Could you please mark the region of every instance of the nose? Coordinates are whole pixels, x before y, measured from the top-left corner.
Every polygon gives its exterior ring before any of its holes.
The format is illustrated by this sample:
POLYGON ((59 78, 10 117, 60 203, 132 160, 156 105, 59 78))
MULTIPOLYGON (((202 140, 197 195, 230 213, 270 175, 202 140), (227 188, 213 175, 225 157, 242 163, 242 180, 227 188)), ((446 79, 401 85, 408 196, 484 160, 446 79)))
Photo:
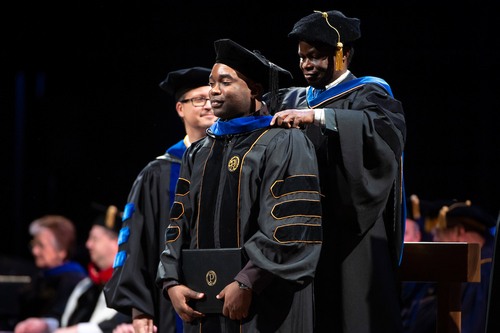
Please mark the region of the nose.
POLYGON ((210 109, 212 109, 211 104, 211 103, 210 99, 207 99, 205 104, 204 104, 203 108, 208 109, 212 110, 210 109))
POLYGON ((313 67, 312 63, 309 59, 305 58, 306 59, 301 60, 300 65, 301 68, 306 69, 304 68, 309 68, 313 67))
POLYGON ((211 85, 211 89, 209 91, 209 96, 221 94, 220 93, 219 85, 216 83, 215 83, 211 85))

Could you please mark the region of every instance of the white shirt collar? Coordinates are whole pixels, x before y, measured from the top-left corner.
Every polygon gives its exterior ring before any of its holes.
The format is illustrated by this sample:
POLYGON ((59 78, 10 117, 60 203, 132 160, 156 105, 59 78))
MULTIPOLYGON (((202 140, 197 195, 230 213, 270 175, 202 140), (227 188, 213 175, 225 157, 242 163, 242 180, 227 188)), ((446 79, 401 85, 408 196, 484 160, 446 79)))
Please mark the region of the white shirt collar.
POLYGON ((350 73, 350 71, 349 70, 345 70, 347 71, 335 80, 326 86, 325 88, 328 89, 337 85, 345 79, 350 73))

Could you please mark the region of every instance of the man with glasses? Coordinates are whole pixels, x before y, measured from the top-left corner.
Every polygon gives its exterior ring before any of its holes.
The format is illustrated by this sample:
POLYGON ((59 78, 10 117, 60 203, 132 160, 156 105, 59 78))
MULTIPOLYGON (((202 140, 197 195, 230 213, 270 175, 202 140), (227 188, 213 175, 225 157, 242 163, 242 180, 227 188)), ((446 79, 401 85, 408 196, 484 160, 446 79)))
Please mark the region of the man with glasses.
POLYGON ((159 255, 164 248, 164 232, 168 224, 169 211, 173 201, 175 188, 179 174, 181 159, 186 148, 206 135, 206 129, 212 125, 217 118, 214 116, 209 99, 209 91, 208 80, 211 69, 200 67, 193 67, 170 72, 165 80, 160 83, 160 87, 176 99, 175 108, 184 125, 186 133, 184 138, 169 148, 165 154, 152 161, 140 172, 131 189, 124 211, 123 226, 119 240, 119 251, 115 260, 113 276, 105 288, 108 306, 133 316, 133 326, 124 324, 118 327, 116 332, 134 332, 152 332, 155 325, 159 333, 169 333, 182 332, 182 320, 177 319, 170 303, 162 297, 160 289, 156 287, 155 282, 159 259, 159 255))

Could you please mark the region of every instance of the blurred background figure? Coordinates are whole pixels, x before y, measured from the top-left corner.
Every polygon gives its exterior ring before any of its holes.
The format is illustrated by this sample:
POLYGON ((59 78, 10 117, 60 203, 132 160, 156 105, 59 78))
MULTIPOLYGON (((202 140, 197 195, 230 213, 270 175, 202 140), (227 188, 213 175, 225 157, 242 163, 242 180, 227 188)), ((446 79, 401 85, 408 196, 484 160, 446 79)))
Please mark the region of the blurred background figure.
MULTIPOLYGON (((135 333, 135 331, 133 325, 134 324, 128 324, 124 323, 117 326, 116 327, 113 331, 113 333, 135 333)), ((153 331, 155 333, 158 331, 158 327, 156 326, 154 326, 153 331)))
MULTIPOLYGON (((472 205, 470 201, 464 201, 441 206, 436 216, 428 213, 436 210, 429 209, 425 218, 425 226, 430 232, 433 241, 440 242, 457 242, 478 243, 481 248, 481 283, 463 283, 461 300, 462 312, 461 333, 484 333, 485 329, 486 315, 494 246, 494 236, 491 229, 496 225, 494 218, 487 213, 481 207, 472 205)), ((411 308, 403 315, 406 333, 436 333, 436 315, 437 311, 436 300, 436 285, 432 283, 425 283, 418 294, 411 301, 411 308)))
POLYGON ((411 218, 407 218, 406 221, 404 240, 406 242, 420 242, 422 238, 422 234, 419 223, 411 218))
POLYGON ((49 325, 56 326, 60 320, 71 292, 79 282, 87 276, 85 269, 77 262, 72 260, 76 250, 76 234, 75 227, 72 221, 62 215, 47 215, 33 221, 29 227, 30 234, 33 238, 31 242, 32 252, 36 266, 39 270, 32 279, 32 283, 28 284, 20 291, 19 300, 21 322, 17 323, 15 332, 41 332, 47 330, 49 325), (43 317, 47 320, 43 322, 35 320, 35 317, 43 317))
POLYGON ((106 212, 101 212, 93 222, 85 245, 89 253, 90 261, 88 265, 88 277, 81 280, 76 286, 69 297, 59 323, 42 317, 38 318, 30 318, 29 324, 20 324, 15 328, 15 333, 49 333, 53 332, 62 333, 111 333, 116 326, 124 322, 131 322, 131 318, 119 313, 115 310, 107 307, 102 289, 105 283, 111 278, 113 262, 118 249, 118 235, 121 225, 121 214, 115 206, 101 207, 94 207, 106 212))
MULTIPOLYGON (((420 300, 428 291, 432 284, 415 282, 413 281, 403 281, 401 284, 401 310, 403 329, 404 330, 410 325, 412 320, 411 317, 416 310, 415 309, 418 303, 414 300, 420 300)), ((407 204, 408 209, 405 227, 404 242, 419 242, 423 241, 423 220, 421 214, 419 198, 415 194, 411 195, 407 204)))
POLYGON ((61 321, 61 328, 54 332, 61 333, 111 333, 116 326, 122 323, 130 323, 132 318, 107 307, 103 291, 103 287, 111 277, 113 270, 113 264, 118 248, 118 235, 122 224, 121 220, 122 214, 116 206, 112 205, 106 208, 105 214, 100 214, 94 221, 85 245, 89 252, 90 260, 88 267, 89 277, 81 281, 74 290, 69 299, 61 321))
POLYGON ((409 229, 410 234, 406 236, 406 228, 405 230, 405 241, 416 241, 414 240, 407 240, 406 238, 415 237, 419 237, 419 241, 432 241, 432 236, 425 226, 426 218, 431 216, 433 217, 437 216, 440 208, 444 205, 454 203, 451 201, 443 201, 431 202, 424 200, 421 202, 420 198, 416 194, 412 194, 409 198, 407 205, 408 209, 407 212, 407 216, 411 221, 406 224, 409 229), (421 235, 416 235, 412 232, 418 232, 421 235))

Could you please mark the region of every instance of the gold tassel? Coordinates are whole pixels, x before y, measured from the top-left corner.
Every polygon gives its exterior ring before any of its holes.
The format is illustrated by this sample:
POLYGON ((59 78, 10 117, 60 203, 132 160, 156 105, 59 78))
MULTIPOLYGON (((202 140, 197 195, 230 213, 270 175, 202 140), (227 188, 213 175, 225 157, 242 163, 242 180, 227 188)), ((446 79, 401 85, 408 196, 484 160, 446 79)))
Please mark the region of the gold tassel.
POLYGON ((339 71, 342 70, 343 62, 343 44, 340 42, 337 43, 337 44, 335 56, 335 71, 339 71))
POLYGON ((439 214, 437 220, 437 225, 436 223, 435 228, 439 229, 443 229, 447 228, 447 224, 446 215, 449 210, 450 210, 448 206, 444 206, 440 209, 439 214))
POLYGON ((340 34, 338 30, 333 26, 332 26, 328 20, 328 13, 315 10, 313 11, 321 14, 323 18, 325 18, 326 22, 330 27, 336 31, 338 37, 338 41, 336 45, 335 59, 334 70, 338 71, 342 70, 343 66, 343 44, 341 41, 340 34))
POLYGON ((420 203, 418 196, 414 194, 413 193, 410 197, 411 204, 412 210, 412 215, 414 220, 418 220, 421 218, 420 203))
POLYGON ((112 205, 108 207, 105 218, 105 224, 108 229, 114 229, 115 221, 116 216, 118 211, 117 207, 113 205, 112 205))
POLYGON ((471 206, 471 201, 469 200, 464 201, 466 202, 458 202, 453 204, 449 206, 444 206, 441 208, 437 217, 433 219, 429 218, 426 218, 425 223, 425 230, 426 232, 430 232, 434 229, 443 229, 447 228, 447 222, 446 215, 449 211, 454 209, 458 207, 471 206))

